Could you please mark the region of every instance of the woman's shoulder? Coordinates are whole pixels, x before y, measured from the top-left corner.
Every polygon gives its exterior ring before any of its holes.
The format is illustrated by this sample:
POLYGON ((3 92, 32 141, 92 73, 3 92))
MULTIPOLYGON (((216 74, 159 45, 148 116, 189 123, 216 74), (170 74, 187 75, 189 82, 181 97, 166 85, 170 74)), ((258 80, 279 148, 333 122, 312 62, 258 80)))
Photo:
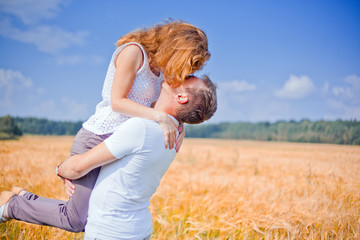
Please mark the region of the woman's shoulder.
POLYGON ((143 52, 141 48, 137 45, 133 44, 131 44, 126 46, 120 51, 124 54, 131 56, 138 57, 138 58, 141 57, 142 59, 143 55, 143 52))
POLYGON ((113 56, 113 60, 116 68, 119 64, 128 63, 134 64, 138 66, 137 71, 143 67, 144 63, 144 59, 146 59, 146 55, 140 45, 129 43, 118 47, 115 51, 113 56), (126 60, 126 62, 123 61, 126 60))
POLYGON ((140 54, 140 52, 145 55, 146 55, 146 52, 144 48, 140 43, 134 42, 128 42, 130 43, 126 43, 117 47, 114 53, 114 54, 118 53, 117 54, 122 51, 126 49, 131 49, 133 51, 138 51, 140 54))

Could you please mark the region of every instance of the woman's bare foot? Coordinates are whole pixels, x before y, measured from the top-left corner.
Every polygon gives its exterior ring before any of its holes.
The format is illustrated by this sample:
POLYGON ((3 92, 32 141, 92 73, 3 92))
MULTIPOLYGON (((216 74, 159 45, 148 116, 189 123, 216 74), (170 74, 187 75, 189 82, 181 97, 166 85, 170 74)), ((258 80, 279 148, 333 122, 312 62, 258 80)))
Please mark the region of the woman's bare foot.
POLYGON ((23 188, 14 186, 11 191, 16 194, 20 196, 23 196, 27 191, 23 188))
POLYGON ((1 223, 5 222, 9 220, 8 211, 8 202, 10 199, 12 197, 17 194, 14 193, 9 191, 2 191, 0 195, 0 223, 1 223))

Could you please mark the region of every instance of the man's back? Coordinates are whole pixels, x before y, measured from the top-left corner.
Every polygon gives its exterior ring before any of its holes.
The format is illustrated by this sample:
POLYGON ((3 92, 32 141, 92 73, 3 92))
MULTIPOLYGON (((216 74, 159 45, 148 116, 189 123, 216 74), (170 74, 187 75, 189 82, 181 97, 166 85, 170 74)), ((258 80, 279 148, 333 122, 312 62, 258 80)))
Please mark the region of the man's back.
POLYGON ((152 218, 148 208, 150 198, 155 192, 160 183, 162 177, 175 157, 176 153, 174 149, 170 150, 165 148, 163 132, 158 123, 149 120, 138 118, 132 118, 127 121, 118 128, 105 142, 106 146, 110 151, 118 160, 102 167, 90 199, 89 215, 87 224, 85 230, 87 236, 96 237, 103 239, 110 238, 141 239, 151 234, 152 230, 152 218))

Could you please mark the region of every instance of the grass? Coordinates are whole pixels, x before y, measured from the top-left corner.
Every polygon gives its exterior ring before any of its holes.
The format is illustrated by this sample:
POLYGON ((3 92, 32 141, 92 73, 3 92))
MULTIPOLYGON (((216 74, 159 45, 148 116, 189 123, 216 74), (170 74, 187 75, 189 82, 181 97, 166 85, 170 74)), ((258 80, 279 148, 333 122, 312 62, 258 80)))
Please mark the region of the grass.
MULTIPOLYGON (((153 231, 152 239, 360 239, 360 147, 319 144, 193 139, 185 139, 182 149, 165 175, 156 193, 151 200, 150 210, 153 216, 153 231)), ((66 199, 61 182, 55 175, 54 167, 68 156, 73 137, 52 137, 26 136, 17 141, 0 141, 0 190, 9 190, 13 185, 21 186, 42 196, 54 198, 66 199)), ((83 233, 71 233, 54 228, 13 221, 0 225, 0 239, 82 239, 83 233)))

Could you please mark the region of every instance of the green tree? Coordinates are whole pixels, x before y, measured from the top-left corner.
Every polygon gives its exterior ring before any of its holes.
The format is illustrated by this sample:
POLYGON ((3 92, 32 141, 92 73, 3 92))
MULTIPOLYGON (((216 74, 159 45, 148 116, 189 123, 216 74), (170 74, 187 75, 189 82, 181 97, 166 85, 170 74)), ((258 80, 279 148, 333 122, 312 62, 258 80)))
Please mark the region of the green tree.
POLYGON ((12 139, 22 135, 22 131, 18 124, 15 123, 14 119, 7 115, 8 116, 1 117, 0 120, 0 139, 12 139))
POLYGON ((263 140, 264 141, 283 141, 300 142, 323 143, 348 144, 360 145, 360 122, 355 120, 347 121, 340 120, 334 121, 315 121, 313 122, 307 119, 305 119, 298 122, 292 120, 288 122, 284 121, 278 121, 274 123, 265 122, 253 123, 244 122, 212 124, 192 125, 186 125, 186 137, 201 138, 213 138, 236 139, 263 140))

